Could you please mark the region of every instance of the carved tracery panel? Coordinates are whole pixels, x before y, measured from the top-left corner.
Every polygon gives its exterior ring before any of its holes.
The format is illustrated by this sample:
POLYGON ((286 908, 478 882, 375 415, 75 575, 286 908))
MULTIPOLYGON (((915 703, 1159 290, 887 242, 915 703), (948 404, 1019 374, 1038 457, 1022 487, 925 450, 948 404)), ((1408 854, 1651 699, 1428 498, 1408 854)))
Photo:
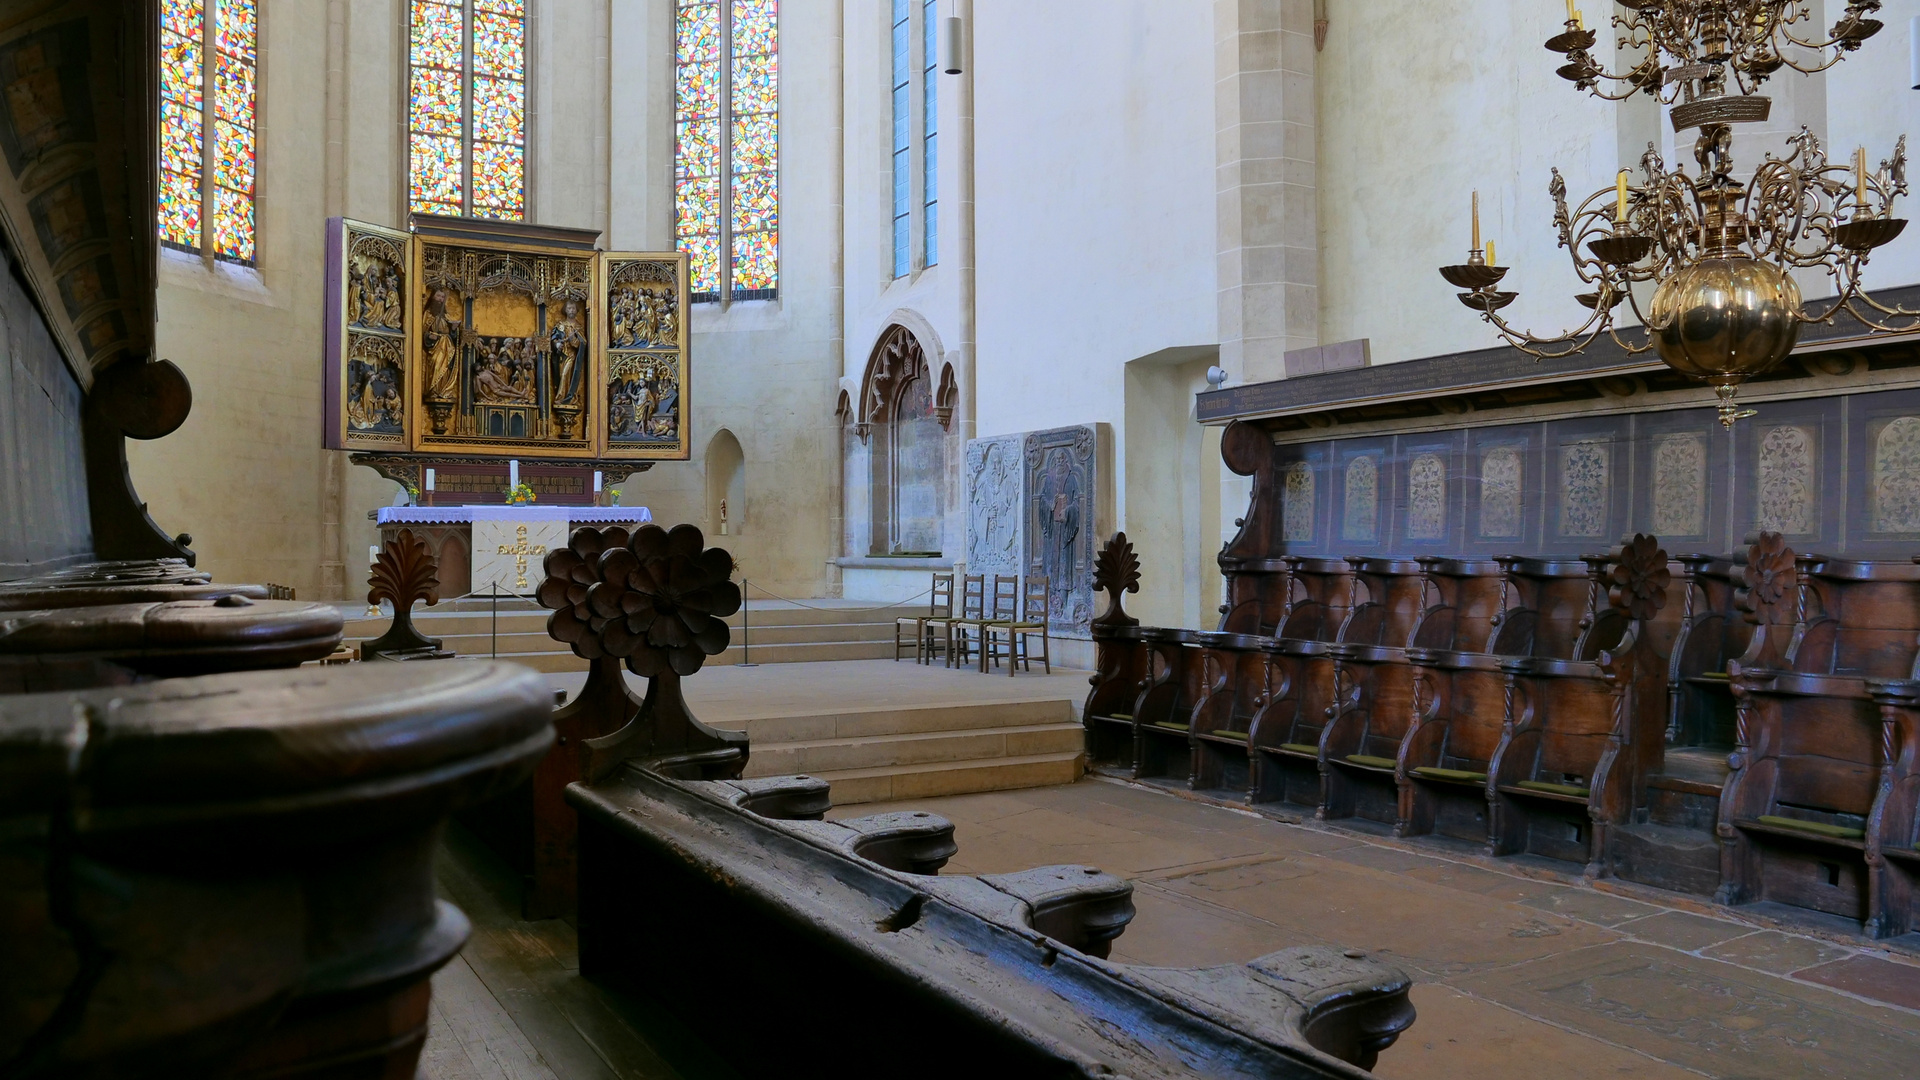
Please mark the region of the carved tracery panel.
POLYGON ((957 392, 950 364, 936 381, 919 338, 898 323, 883 331, 870 356, 853 425, 860 438, 871 440, 873 527, 870 551, 877 555, 941 554, 948 478, 949 433, 957 392))

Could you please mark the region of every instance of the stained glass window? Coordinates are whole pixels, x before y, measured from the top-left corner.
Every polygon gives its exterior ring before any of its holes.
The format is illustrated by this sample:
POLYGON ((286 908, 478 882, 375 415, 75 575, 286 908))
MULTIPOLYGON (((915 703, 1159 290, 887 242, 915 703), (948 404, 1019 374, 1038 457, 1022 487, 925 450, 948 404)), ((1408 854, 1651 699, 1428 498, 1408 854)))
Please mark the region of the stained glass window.
POLYGON ((937 73, 938 57, 936 0, 923 0, 923 207, 925 265, 932 266, 938 263, 938 118, 937 73))
POLYGON ((512 220, 525 217, 526 73, 525 0, 411 0, 409 62, 409 206, 415 212, 512 220))
POLYGON ((161 19, 160 170, 157 219, 160 240, 169 246, 251 266, 255 259, 256 97, 257 0, 163 0, 161 19))
POLYGON ((676 10, 676 195, 678 244, 689 256, 690 290, 694 301, 767 299, 778 295, 778 0, 680 0, 676 10))
POLYGON ((910 104, 911 41, 909 0, 893 0, 892 49, 892 135, 893 277, 905 277, 911 269, 910 230, 911 223, 910 138, 911 123, 910 104))

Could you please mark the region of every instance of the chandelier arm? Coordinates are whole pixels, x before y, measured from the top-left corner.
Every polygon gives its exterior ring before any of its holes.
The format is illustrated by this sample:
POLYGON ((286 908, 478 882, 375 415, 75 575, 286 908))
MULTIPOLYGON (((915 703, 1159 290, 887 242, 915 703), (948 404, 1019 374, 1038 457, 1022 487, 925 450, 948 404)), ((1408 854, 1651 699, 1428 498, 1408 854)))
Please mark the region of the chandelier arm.
POLYGON ((1586 348, 1610 323, 1609 313, 1605 307, 1600 306, 1577 328, 1552 337, 1546 337, 1515 328, 1493 310, 1482 309, 1482 316, 1514 347, 1538 358, 1558 358, 1574 354, 1586 348), (1543 347, 1560 342, 1575 342, 1563 350, 1552 350, 1543 347))

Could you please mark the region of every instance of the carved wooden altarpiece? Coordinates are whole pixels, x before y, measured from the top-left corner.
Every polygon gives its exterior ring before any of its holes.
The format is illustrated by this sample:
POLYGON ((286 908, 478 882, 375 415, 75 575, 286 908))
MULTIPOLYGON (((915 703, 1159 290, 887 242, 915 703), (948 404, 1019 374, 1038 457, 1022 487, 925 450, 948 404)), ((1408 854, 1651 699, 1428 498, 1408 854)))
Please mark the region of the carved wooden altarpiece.
POLYGON ((338 217, 329 221, 327 310, 326 445, 330 449, 460 458, 683 460, 690 456, 686 264, 679 253, 605 253, 595 248, 596 232, 414 215, 408 233, 338 217))

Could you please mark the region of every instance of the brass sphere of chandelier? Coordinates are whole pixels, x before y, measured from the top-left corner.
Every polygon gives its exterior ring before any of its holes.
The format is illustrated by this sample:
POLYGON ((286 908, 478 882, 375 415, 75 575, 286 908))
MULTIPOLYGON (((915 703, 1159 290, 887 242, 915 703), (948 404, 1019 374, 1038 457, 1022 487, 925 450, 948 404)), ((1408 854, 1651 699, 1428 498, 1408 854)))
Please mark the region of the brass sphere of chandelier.
POLYGON ((1806 0, 1623 0, 1610 20, 1621 56, 1639 59, 1623 74, 1608 73, 1591 55, 1597 39, 1569 0, 1566 29, 1545 44, 1568 60, 1557 74, 1606 101, 1647 94, 1666 106, 1675 132, 1699 128, 1694 151, 1698 175, 1668 168, 1651 143, 1640 164, 1640 184, 1623 168, 1614 187, 1594 193, 1570 212, 1563 179, 1555 168, 1549 187, 1558 235, 1587 291, 1575 298, 1592 312, 1578 328, 1547 337, 1515 328, 1498 313, 1518 296, 1497 288, 1509 268, 1494 265, 1492 244, 1482 249, 1475 194, 1472 248, 1465 264, 1442 267, 1440 272, 1509 344, 1538 359, 1577 353, 1605 332, 1630 355, 1654 350, 1675 371, 1715 387, 1720 421, 1729 427, 1745 414, 1734 402, 1740 383, 1784 361, 1804 323, 1831 323, 1843 311, 1874 333, 1920 330, 1920 312, 1883 305, 1861 289, 1860 276, 1872 250, 1897 238, 1907 223, 1892 216, 1893 199, 1907 193, 1904 135, 1872 171, 1863 147, 1849 164, 1830 164, 1817 137, 1804 127, 1790 139, 1785 158, 1768 154, 1745 183, 1733 179, 1733 125, 1767 120, 1772 102, 1755 91, 1782 67, 1808 74, 1830 68, 1880 30, 1880 0, 1852 0, 1833 27, 1820 34, 1806 0), (1819 267, 1834 282, 1834 297, 1809 310, 1791 272, 1819 267), (1644 311, 1632 288, 1639 282, 1655 284, 1644 311), (1618 325, 1615 312, 1625 303, 1640 327, 1618 325))

